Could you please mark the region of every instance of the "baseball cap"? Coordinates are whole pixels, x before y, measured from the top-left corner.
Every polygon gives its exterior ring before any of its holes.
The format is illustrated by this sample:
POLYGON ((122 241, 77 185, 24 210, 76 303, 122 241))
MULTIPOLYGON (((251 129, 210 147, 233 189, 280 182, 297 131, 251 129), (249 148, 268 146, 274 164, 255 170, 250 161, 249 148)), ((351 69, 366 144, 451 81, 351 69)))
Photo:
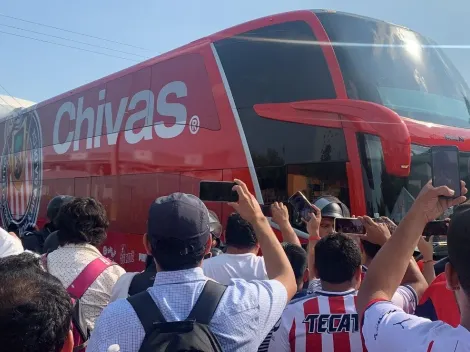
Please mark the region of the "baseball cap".
POLYGON ((315 200, 314 205, 320 209, 322 217, 337 218, 350 217, 350 213, 348 208, 337 198, 333 196, 324 196, 315 200))
POLYGON ((55 197, 48 203, 47 210, 47 218, 51 221, 53 221, 58 214, 58 213, 63 204, 73 201, 73 197, 72 196, 64 195, 60 195, 55 197))
POLYGON ((156 199, 149 209, 147 235, 152 242, 171 239, 180 244, 177 247, 179 255, 186 255, 192 253, 198 253, 205 250, 206 245, 210 237, 210 223, 208 210, 202 201, 194 195, 182 193, 173 193, 168 196, 160 197, 156 199))

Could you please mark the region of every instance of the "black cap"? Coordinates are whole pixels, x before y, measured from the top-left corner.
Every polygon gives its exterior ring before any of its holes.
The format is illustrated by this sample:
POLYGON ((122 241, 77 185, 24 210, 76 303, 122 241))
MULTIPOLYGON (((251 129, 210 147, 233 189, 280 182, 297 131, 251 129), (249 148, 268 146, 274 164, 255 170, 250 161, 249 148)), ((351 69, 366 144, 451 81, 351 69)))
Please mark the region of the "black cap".
POLYGON ((209 213, 204 203, 197 197, 191 194, 179 193, 174 193, 168 196, 158 198, 151 206, 149 211, 147 235, 152 242, 165 239, 175 239, 181 241, 183 245, 179 254, 183 255, 200 252, 204 250, 210 237, 210 228, 209 213))
POLYGON ((350 217, 350 213, 348 208, 337 198, 333 196, 324 196, 315 200, 313 204, 321 210, 322 217, 337 218, 350 217))
POLYGON ((49 203, 47 207, 47 214, 46 212, 47 218, 51 221, 53 221, 57 215, 62 205, 71 201, 73 198, 72 196, 64 195, 60 195, 55 197, 49 202, 49 203))

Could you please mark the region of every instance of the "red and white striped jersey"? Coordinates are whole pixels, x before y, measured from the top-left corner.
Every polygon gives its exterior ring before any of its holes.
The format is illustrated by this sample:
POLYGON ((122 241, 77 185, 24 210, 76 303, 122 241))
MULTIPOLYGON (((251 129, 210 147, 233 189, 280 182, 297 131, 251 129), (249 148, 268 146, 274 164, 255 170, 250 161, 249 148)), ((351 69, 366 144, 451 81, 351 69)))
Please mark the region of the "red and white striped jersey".
POLYGON ((366 351, 360 332, 359 319, 356 309, 356 299, 357 291, 353 290, 342 292, 329 292, 318 290, 316 292, 289 304, 284 311, 280 320, 276 325, 269 347, 270 352, 286 351, 299 352, 305 351, 310 352, 361 352, 366 351))

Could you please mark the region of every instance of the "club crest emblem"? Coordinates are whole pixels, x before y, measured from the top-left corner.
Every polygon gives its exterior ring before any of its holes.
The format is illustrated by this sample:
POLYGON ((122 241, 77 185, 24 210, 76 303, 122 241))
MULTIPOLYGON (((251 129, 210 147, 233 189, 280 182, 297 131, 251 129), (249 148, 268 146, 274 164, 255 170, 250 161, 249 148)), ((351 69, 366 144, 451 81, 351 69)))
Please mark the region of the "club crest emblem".
POLYGON ((1 191, 0 204, 0 213, 3 225, 6 227, 13 223, 17 225, 21 235, 31 225, 36 224, 40 203, 42 180, 42 137, 40 121, 36 111, 32 110, 4 120, 4 144, 0 164, 0 187, 1 191))

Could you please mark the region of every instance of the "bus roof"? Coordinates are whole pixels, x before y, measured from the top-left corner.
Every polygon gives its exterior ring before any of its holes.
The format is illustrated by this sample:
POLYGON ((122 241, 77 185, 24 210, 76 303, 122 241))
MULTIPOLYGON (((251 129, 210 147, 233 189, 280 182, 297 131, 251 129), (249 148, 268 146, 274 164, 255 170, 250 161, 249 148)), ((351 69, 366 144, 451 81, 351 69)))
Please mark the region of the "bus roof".
POLYGON ((216 33, 189 43, 185 45, 127 68, 78 87, 41 102, 22 111, 31 110, 71 96, 82 92, 126 75, 140 70, 153 65, 157 63, 180 55, 186 52, 191 52, 196 48, 207 44, 261 27, 284 22, 290 20, 299 20, 309 18, 314 13, 326 12, 339 13, 350 16, 354 16, 377 21, 376 19, 343 12, 339 12, 332 10, 324 10, 319 9, 315 10, 301 10, 282 13, 272 15, 256 19, 228 28, 216 33))

